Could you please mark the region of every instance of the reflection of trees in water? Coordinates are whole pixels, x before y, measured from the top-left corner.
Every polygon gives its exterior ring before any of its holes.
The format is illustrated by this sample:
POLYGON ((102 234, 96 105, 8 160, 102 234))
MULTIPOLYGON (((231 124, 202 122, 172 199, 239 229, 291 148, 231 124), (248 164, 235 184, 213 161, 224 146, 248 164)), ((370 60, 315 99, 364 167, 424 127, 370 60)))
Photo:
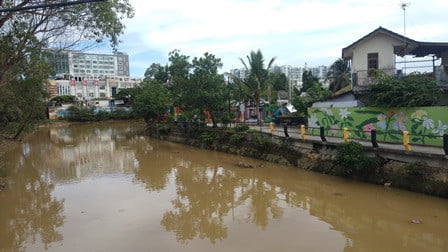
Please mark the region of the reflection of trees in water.
POLYGON ((50 244, 54 242, 61 241, 63 238, 62 234, 57 231, 57 228, 62 226, 64 221, 63 210, 64 201, 53 198, 51 194, 54 189, 54 185, 46 178, 39 169, 42 165, 42 157, 40 157, 40 150, 36 147, 30 146, 25 153, 18 153, 11 164, 16 169, 10 169, 13 173, 9 174, 10 180, 15 182, 9 184, 8 189, 0 194, 1 209, 0 214, 0 251, 16 251, 25 250, 25 242, 30 240, 33 242, 40 239, 46 250, 50 244))
POLYGON ((181 167, 176 168, 176 176, 177 198, 172 201, 174 210, 167 211, 163 216, 161 223, 167 230, 175 233, 178 240, 183 243, 196 237, 203 239, 208 238, 213 244, 218 240, 223 239, 227 237, 227 230, 222 219, 231 209, 234 198, 234 189, 236 185, 236 181, 231 171, 220 168, 210 167, 206 169, 193 166, 189 168, 181 167))

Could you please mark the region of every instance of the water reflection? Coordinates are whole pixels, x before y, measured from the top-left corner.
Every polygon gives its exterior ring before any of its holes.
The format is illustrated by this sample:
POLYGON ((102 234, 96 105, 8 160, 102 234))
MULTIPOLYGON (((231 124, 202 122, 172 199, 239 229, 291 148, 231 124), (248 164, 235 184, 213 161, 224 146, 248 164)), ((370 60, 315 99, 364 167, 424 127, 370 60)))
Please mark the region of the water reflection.
MULTIPOLYGON (((446 251, 448 246, 446 235, 448 229, 442 220, 448 220, 448 205, 446 201, 417 194, 391 190, 372 185, 367 185, 326 176, 300 172, 267 164, 265 168, 250 170, 239 169, 234 165, 239 162, 237 157, 223 160, 221 154, 183 149, 179 151, 164 150, 164 144, 157 143, 150 155, 135 155, 140 163, 148 163, 150 158, 153 165, 147 167, 141 166, 136 177, 145 183, 150 190, 160 190, 166 187, 172 175, 176 190, 176 196, 171 202, 172 207, 163 214, 161 225, 168 231, 174 233, 178 241, 184 244, 196 238, 207 239, 212 243, 228 238, 228 227, 231 222, 254 224, 264 231, 273 220, 281 221, 286 209, 303 209, 320 220, 331 225, 332 229, 342 232, 346 239, 344 251, 370 250, 376 251, 380 248, 387 251, 416 250, 446 251), (407 222, 414 217, 424 219, 425 225, 416 226, 407 222), (159 158, 172 160, 168 163, 159 163, 159 158), (163 150, 160 155, 156 149, 163 150), (231 215, 232 219, 225 218, 231 215)), ((295 229, 304 227, 290 226, 291 233, 295 229)), ((252 160, 250 162, 261 162, 252 160)))
POLYGON ((126 123, 81 125, 41 130, 20 145, 7 159, 11 183, 8 189, 0 194, 0 251, 29 250, 29 246, 35 246, 37 251, 61 246, 61 250, 83 250, 74 242, 80 236, 87 249, 107 251, 104 244, 116 251, 121 249, 108 236, 132 240, 124 250, 149 250, 136 246, 144 243, 159 244, 156 250, 175 251, 250 250, 270 251, 280 248, 285 251, 301 250, 308 251, 448 251, 448 226, 448 201, 422 195, 357 183, 220 153, 199 150, 184 146, 148 139, 135 133, 142 126, 126 123), (242 169, 235 166, 240 161, 256 164, 264 164, 262 168, 242 169), (410 225, 408 219, 423 219, 423 225, 410 225), (97 239, 99 232, 104 234, 105 240, 97 239), (111 227, 105 231, 102 225, 111 227), (200 241, 202 245, 195 247, 200 241))
POLYGON ((64 219, 63 211, 64 201, 60 199, 56 199, 51 195, 54 188, 54 184, 41 174, 38 168, 44 165, 43 160, 39 157, 41 154, 39 147, 25 143, 21 145, 21 150, 15 153, 15 163, 8 163, 10 170, 10 180, 15 182, 8 184, 8 189, 0 194, 1 209, 0 214, 0 251, 20 251, 25 250, 24 244, 26 240, 39 241, 46 250, 51 243, 63 240, 63 234, 57 229, 63 225, 64 219))

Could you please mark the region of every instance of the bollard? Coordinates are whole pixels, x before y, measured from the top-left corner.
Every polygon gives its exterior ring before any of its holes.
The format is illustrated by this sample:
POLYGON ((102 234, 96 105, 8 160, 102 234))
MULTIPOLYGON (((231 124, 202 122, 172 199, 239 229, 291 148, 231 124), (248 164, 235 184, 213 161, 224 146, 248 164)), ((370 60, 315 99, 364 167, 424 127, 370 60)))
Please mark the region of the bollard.
POLYGON ((448 155, 448 134, 444 134, 443 137, 443 146, 445 154, 446 155, 448 155))
POLYGON ((284 129, 284 133, 286 138, 289 138, 288 129, 286 124, 285 123, 283 127, 284 129))
POLYGON ((412 150, 410 145, 409 136, 409 132, 407 131, 403 131, 403 144, 406 151, 410 151, 412 150))
POLYGON ((345 127, 343 129, 343 134, 344 142, 347 143, 349 142, 349 134, 348 129, 349 128, 345 127))
POLYGON ((372 145, 374 148, 378 148, 378 145, 376 137, 376 130, 372 130, 371 133, 371 139, 372 145))
POLYGON ((272 137, 274 134, 274 124, 272 121, 270 124, 270 130, 272 137))
POLYGON ((320 128, 320 136, 322 141, 325 142, 327 141, 325 137, 325 129, 322 125, 320 128))
POLYGON ((305 125, 301 125, 300 128, 301 132, 301 136, 302 140, 303 140, 305 141, 307 137, 306 134, 306 130, 305 125))

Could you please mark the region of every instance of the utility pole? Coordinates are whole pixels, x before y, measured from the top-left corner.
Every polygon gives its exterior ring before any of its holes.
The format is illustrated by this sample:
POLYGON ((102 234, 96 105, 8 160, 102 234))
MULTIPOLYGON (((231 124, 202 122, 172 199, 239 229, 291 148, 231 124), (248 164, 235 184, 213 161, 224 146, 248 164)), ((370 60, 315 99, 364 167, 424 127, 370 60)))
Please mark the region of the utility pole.
MULTIPOLYGON (((406 8, 410 5, 409 1, 408 3, 403 2, 401 3, 401 7, 403 10, 403 22, 404 32, 404 36, 406 36, 406 8)), ((404 63, 403 72, 405 76, 406 74, 406 55, 407 43, 405 39, 404 41, 404 63)))

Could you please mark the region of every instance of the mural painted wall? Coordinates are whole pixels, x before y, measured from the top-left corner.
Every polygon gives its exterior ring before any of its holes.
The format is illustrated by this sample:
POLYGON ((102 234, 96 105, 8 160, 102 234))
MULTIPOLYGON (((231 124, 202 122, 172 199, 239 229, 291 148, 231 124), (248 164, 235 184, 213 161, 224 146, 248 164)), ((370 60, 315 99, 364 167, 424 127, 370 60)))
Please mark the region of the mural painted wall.
POLYGON ((409 131, 411 143, 416 144, 443 146, 442 138, 443 134, 448 134, 448 107, 424 107, 402 108, 387 108, 359 107, 357 108, 308 108, 308 134, 319 134, 319 129, 313 129, 321 126, 325 127, 327 136, 337 136, 342 137, 342 130, 345 126, 349 129, 350 137, 356 139, 370 139, 371 132, 374 128, 377 133, 377 141, 402 142, 402 137, 403 131, 409 131))

